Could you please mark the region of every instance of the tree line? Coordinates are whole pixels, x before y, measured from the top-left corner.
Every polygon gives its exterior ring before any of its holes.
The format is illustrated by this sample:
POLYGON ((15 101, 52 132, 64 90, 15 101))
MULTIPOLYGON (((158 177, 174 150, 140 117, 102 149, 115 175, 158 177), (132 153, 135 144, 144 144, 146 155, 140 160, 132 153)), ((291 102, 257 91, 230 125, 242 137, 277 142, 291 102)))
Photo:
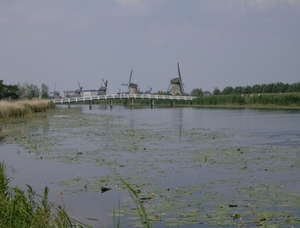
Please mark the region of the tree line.
MULTIPOLYGON (((213 95, 219 95, 250 94, 273 93, 300 92, 300 82, 291 84, 279 82, 278 83, 262 84, 256 84, 252 86, 237 86, 234 88, 230 86, 225 87, 222 92, 216 86, 213 91, 213 95)), ((14 100, 19 99, 45 98, 48 98, 49 94, 49 88, 46 84, 42 84, 40 89, 37 85, 26 83, 22 84, 18 83, 17 85, 5 85, 1 79, 0 82, 0 99, 10 99, 14 100)), ((200 88, 196 88, 191 91, 190 95, 198 97, 205 95, 209 95, 212 94, 208 91, 204 91, 200 88)), ((168 94, 168 92, 159 91, 155 94, 168 94)))
MULTIPOLYGON (((300 92, 300 82, 291 84, 279 82, 275 83, 265 84, 256 84, 252 86, 244 86, 246 87, 240 86, 236 86, 234 89, 231 85, 226 87, 221 91, 216 86, 213 91, 213 95, 222 95, 247 94, 251 94, 272 93, 277 93, 296 92, 300 92)), ((203 92, 201 88, 196 88, 191 91, 190 95, 193 96, 203 96, 205 92, 203 92)))
POLYGON ((48 98, 49 90, 48 86, 44 84, 41 85, 41 88, 33 84, 26 83, 22 84, 18 83, 17 85, 10 85, 12 84, 7 85, 3 83, 3 80, 0 80, 0 100, 6 99, 7 100, 27 99, 38 98, 48 98))

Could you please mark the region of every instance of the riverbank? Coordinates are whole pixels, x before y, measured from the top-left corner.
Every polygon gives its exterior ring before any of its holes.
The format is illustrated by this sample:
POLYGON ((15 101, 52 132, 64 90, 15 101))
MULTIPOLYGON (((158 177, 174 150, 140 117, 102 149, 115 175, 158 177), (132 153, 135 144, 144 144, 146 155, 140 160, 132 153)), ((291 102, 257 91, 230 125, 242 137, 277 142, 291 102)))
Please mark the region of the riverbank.
POLYGON ((249 95, 225 95, 207 96, 199 97, 193 100, 193 105, 214 106, 230 106, 251 107, 255 107, 259 108, 270 107, 300 108, 300 94, 253 94, 249 95))
POLYGON ((0 121, 12 118, 29 117, 33 116, 34 113, 39 112, 44 112, 48 109, 52 109, 55 108, 55 104, 51 101, 46 99, 34 99, 30 100, 10 101, 0 101, 0 121))
MULTIPOLYGON (((192 102, 188 101, 179 101, 175 100, 175 106, 187 106, 209 108, 253 108, 266 109, 300 109, 300 93, 290 93, 288 94, 261 94, 239 95, 219 95, 203 96, 195 98, 192 102)), ((147 99, 134 99, 134 106, 151 106, 151 101, 147 99)), ((170 100, 154 100, 154 106, 170 106, 171 104, 170 100)), ((130 99, 124 99, 122 100, 114 100, 114 105, 119 105, 130 106, 130 99)), ((94 104, 109 104, 109 101, 95 101, 94 104)))

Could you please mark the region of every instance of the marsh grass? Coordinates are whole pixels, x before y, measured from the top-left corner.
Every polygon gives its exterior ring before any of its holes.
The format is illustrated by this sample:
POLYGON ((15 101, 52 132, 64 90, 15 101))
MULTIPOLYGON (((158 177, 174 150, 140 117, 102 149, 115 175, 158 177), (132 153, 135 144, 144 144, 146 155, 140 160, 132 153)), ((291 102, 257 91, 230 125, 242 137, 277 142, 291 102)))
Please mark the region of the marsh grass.
POLYGON ((34 115, 33 114, 36 112, 44 112, 48 109, 55 108, 55 104, 52 101, 44 99, 33 99, 31 100, 10 101, 0 101, 0 120, 3 120, 11 118, 29 117, 34 115))
POLYGON ((298 94, 252 94, 250 95, 244 95, 246 96, 238 95, 227 95, 207 96, 199 97, 193 100, 193 105, 213 105, 211 106, 220 105, 244 106, 278 106, 295 107, 299 107, 300 105, 300 95, 298 94))
POLYGON ((48 195, 49 191, 48 187, 45 188, 42 195, 37 194, 28 184, 27 187, 27 191, 24 191, 17 187, 11 188, 10 183, 11 179, 8 177, 7 172, 8 168, 3 161, 0 164, 0 227, 12 228, 15 227, 24 227, 22 228, 31 227, 29 228, 42 227, 90 227, 70 218, 63 207, 59 206, 53 210, 54 204, 48 200, 48 195))

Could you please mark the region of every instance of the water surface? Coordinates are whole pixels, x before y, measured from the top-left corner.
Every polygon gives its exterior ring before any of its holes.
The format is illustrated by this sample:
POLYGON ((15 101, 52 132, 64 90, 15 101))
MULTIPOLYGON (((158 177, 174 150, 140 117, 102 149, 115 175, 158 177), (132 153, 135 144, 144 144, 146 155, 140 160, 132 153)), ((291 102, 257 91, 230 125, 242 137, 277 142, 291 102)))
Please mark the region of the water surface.
POLYGON ((156 220, 155 227, 175 226, 188 224, 192 227, 222 225, 236 227, 242 220, 232 218, 233 213, 240 215, 244 223, 251 226, 263 218, 261 222, 270 225, 286 225, 290 220, 294 225, 299 219, 299 172, 300 112, 296 110, 246 109, 228 109, 183 107, 177 108, 162 107, 151 109, 147 107, 129 108, 116 105, 111 111, 108 106, 94 105, 91 111, 86 104, 68 109, 64 107, 47 113, 47 117, 14 121, 8 124, 2 124, 2 131, 11 130, 15 135, 9 135, 0 143, 1 156, 13 169, 14 183, 23 186, 28 184, 39 189, 49 185, 53 200, 57 203, 65 205, 70 213, 79 220, 89 223, 94 227, 112 227, 112 208, 122 211, 121 222, 124 227, 131 227, 135 224, 140 224, 137 212, 127 191, 122 185, 119 178, 123 178, 135 189, 140 191, 140 197, 149 199, 143 203, 151 219, 156 220), (113 189, 101 194, 102 186, 113 189), (255 208, 258 214, 252 214, 255 208))

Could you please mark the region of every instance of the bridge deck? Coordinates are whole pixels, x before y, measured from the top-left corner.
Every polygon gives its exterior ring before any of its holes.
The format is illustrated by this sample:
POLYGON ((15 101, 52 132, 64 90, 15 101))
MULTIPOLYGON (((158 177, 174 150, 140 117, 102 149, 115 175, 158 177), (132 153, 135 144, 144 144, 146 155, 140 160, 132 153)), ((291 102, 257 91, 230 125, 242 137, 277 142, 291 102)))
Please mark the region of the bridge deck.
POLYGON ((55 104, 64 103, 83 102, 87 101, 100 100, 104 100, 123 99, 142 99, 169 100, 178 100, 191 101, 196 97, 188 96, 183 96, 163 95, 159 95, 141 94, 110 94, 106 95, 93 96, 79 97, 68 98, 56 99, 52 99, 52 100, 55 104))

